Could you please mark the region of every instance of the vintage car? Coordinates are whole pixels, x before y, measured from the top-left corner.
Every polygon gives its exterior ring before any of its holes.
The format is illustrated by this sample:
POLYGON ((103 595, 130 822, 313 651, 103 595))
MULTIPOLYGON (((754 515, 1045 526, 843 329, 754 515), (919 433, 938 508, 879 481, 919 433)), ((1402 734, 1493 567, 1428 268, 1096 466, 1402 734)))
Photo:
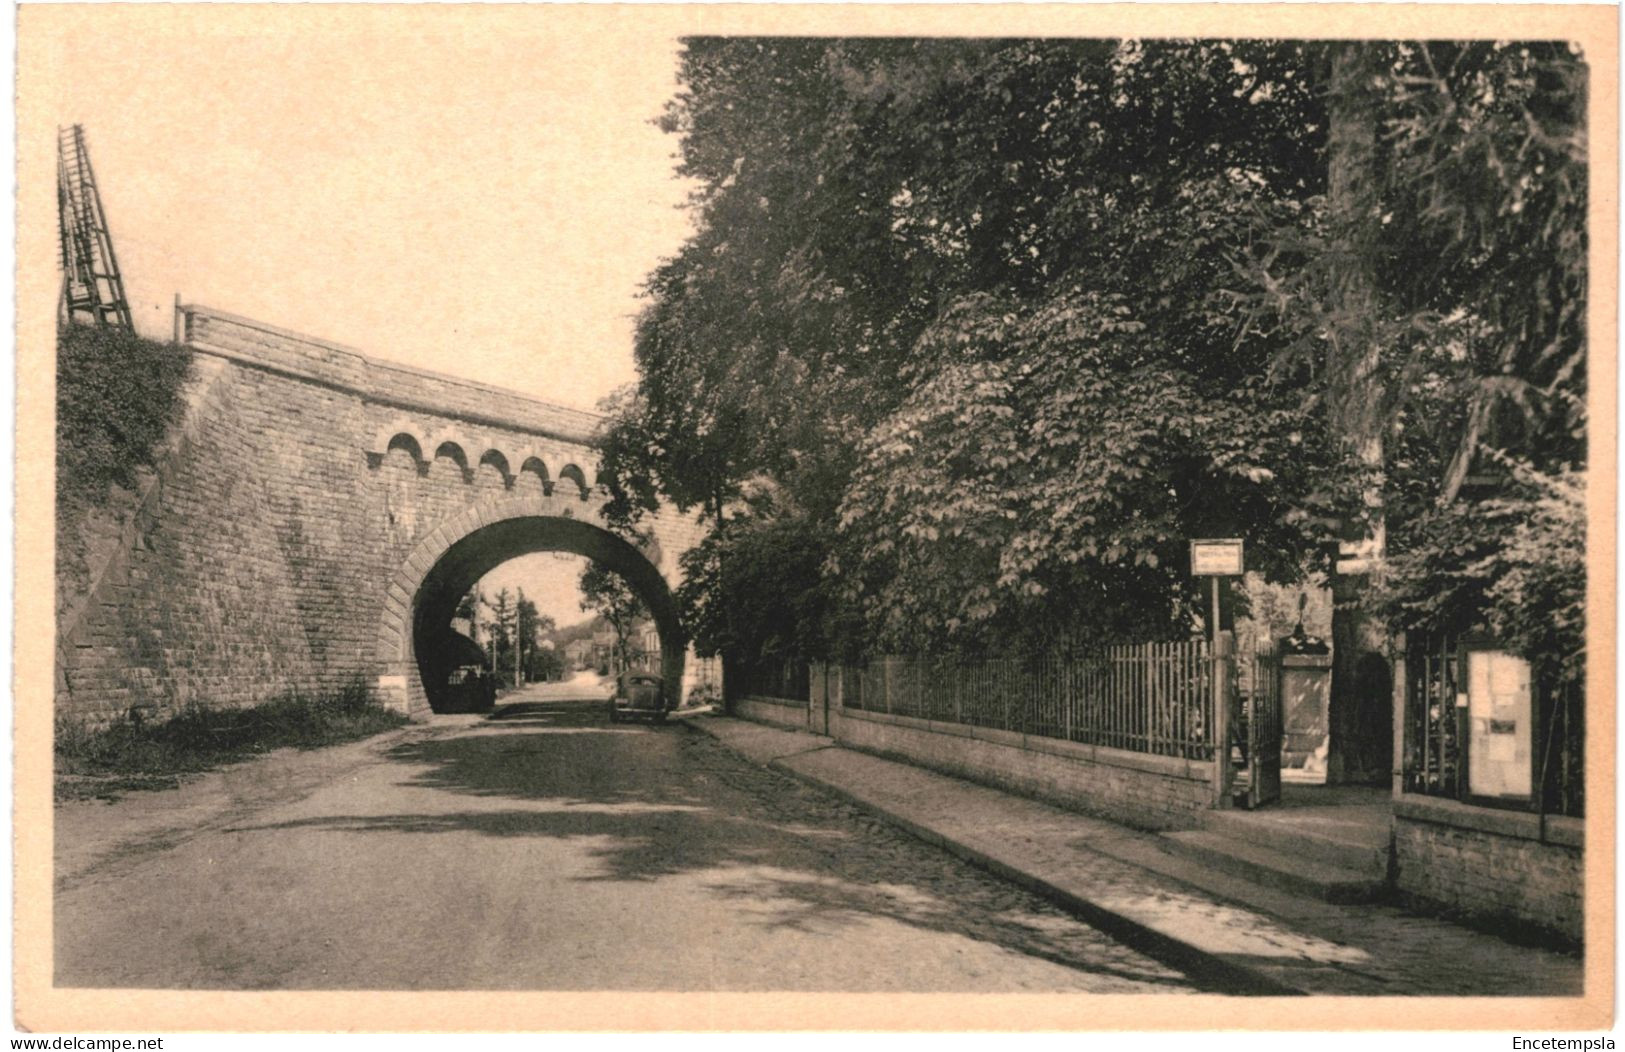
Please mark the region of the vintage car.
POLYGON ((455 668, 448 676, 442 696, 440 712, 479 712, 488 711, 494 706, 496 691, 496 682, 481 665, 466 665, 455 668))
POLYGON ((612 723, 641 716, 649 717, 657 722, 664 722, 667 714, 673 707, 670 696, 660 676, 649 672, 626 672, 617 677, 616 688, 609 702, 609 717, 612 723))

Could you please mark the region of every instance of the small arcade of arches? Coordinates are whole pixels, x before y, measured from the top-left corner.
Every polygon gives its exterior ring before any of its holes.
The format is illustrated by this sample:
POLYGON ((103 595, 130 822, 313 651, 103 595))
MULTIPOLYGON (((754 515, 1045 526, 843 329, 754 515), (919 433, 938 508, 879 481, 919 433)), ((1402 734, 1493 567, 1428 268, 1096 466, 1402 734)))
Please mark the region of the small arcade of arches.
MULTIPOLYGON (((443 534, 458 535, 421 575, 411 589, 409 616, 392 625, 386 617, 383 642, 387 651, 406 660, 391 663, 405 681, 407 711, 421 711, 424 704, 438 712, 447 702, 445 687, 453 671, 463 665, 483 663, 478 645, 450 627, 459 602, 484 575, 515 557, 551 550, 584 556, 622 577, 650 610, 660 639, 662 675, 670 690, 679 691, 683 680, 686 644, 671 591, 656 565, 637 547, 594 522, 537 509, 498 517, 476 514, 466 523, 466 532, 452 528, 443 534)), ((428 564, 430 558, 420 551, 407 566, 428 564)), ((392 590, 403 590, 399 579, 392 590)), ((419 575, 408 572, 406 582, 419 575)))
MULTIPOLYGON (((411 457, 420 475, 426 475, 435 460, 443 458, 455 464, 460 471, 464 482, 473 482, 478 469, 489 468, 499 477, 505 490, 513 491, 524 476, 531 476, 545 496, 556 495, 586 501, 591 497, 595 485, 584 468, 575 463, 564 463, 551 470, 542 455, 525 444, 493 444, 457 429, 419 432, 398 422, 379 428, 368 448, 367 456, 369 465, 376 468, 391 451, 402 450, 411 457)), ((559 455, 555 449, 556 462, 570 454, 559 455)))

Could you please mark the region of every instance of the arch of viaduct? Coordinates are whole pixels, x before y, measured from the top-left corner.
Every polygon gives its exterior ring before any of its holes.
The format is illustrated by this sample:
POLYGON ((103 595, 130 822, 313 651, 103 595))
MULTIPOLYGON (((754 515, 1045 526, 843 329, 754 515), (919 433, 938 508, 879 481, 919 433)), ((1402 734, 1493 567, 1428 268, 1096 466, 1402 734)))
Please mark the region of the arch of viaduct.
POLYGON ((94 540, 90 589, 58 607, 58 713, 98 723, 136 708, 176 711, 189 704, 244 705, 294 691, 330 691, 362 680, 389 706, 415 716, 430 711, 430 691, 459 652, 449 626, 458 601, 483 574, 515 556, 550 550, 586 556, 619 573, 645 599, 657 623, 667 681, 688 688, 694 673, 671 593, 679 582, 679 559, 703 534, 699 523, 662 508, 635 542, 610 531, 602 516, 594 439, 602 418, 491 386, 371 359, 351 349, 200 306, 178 307, 184 343, 196 353, 185 417, 166 442, 157 471, 116 524, 94 540))

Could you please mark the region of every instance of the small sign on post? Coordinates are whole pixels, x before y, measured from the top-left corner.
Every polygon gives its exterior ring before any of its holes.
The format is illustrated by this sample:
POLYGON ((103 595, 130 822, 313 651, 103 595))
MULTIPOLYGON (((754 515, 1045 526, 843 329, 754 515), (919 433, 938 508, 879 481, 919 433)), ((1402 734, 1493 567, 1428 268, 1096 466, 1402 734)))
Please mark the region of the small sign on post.
POLYGON ((1243 540, 1238 538, 1226 539, 1195 539, 1191 540, 1191 571, 1193 576, 1240 576, 1243 572, 1243 540))
POLYGON ((1219 577, 1240 576, 1243 572, 1243 541, 1239 538, 1220 539, 1192 539, 1191 544, 1191 571, 1193 576, 1207 576, 1211 578, 1212 612, 1211 616, 1214 759, 1213 781, 1216 807, 1228 807, 1231 786, 1230 755, 1230 721, 1229 642, 1220 631, 1219 577))
POLYGON ((1191 571, 1193 576, 1208 576, 1212 578, 1212 609, 1213 619, 1212 634, 1216 645, 1219 637, 1219 577, 1243 575, 1243 541, 1239 538, 1221 539, 1195 539, 1191 541, 1191 571))

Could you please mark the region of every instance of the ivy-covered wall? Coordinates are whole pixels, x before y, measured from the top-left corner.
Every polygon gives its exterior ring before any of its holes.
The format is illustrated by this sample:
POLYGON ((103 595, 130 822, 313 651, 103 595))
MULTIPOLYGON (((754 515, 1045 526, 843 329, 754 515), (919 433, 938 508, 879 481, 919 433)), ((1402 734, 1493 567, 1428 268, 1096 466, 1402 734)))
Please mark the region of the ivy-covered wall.
POLYGON ((152 469, 185 408, 187 382, 197 380, 191 353, 183 347, 144 339, 126 331, 73 325, 59 333, 56 399, 56 534, 59 618, 67 604, 88 587, 96 552, 111 543, 152 478, 152 469))

